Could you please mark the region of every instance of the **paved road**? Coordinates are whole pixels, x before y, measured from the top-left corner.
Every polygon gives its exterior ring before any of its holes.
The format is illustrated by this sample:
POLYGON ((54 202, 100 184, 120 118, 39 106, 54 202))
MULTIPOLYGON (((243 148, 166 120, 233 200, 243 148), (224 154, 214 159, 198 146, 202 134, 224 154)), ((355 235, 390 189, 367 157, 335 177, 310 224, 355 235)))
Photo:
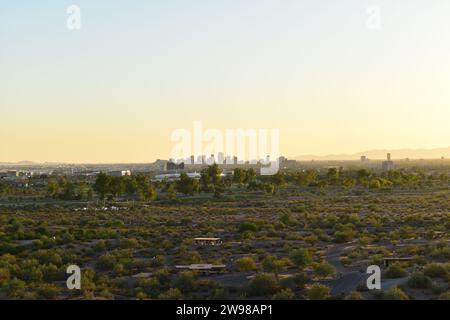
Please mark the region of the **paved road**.
MULTIPOLYGON (((339 258, 343 252, 353 249, 351 244, 338 244, 332 246, 328 249, 326 257, 327 261, 335 267, 338 273, 338 278, 336 279, 325 282, 331 289, 331 295, 337 295, 341 293, 348 293, 356 289, 359 283, 365 283, 369 275, 361 271, 348 269, 341 263, 339 258)), ((404 283, 407 281, 407 277, 396 279, 382 279, 382 290, 386 290, 404 283)))

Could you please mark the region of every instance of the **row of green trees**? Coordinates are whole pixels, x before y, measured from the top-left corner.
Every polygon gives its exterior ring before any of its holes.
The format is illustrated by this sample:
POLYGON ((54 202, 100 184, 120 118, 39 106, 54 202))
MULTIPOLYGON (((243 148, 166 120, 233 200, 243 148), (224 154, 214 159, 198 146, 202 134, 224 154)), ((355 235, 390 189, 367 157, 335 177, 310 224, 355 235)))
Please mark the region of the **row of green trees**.
POLYGON ((118 177, 112 177, 102 172, 97 175, 97 179, 92 187, 103 201, 108 196, 113 198, 115 197, 126 196, 129 198, 148 201, 156 199, 156 189, 147 176, 143 174, 140 174, 136 176, 118 177))
POLYGON ((402 170, 393 170, 381 173, 371 172, 365 169, 345 171, 337 168, 329 168, 326 174, 320 175, 317 170, 308 170, 286 175, 286 179, 292 182, 298 186, 314 186, 322 188, 328 185, 335 186, 341 186, 348 189, 356 186, 360 186, 373 189, 386 188, 390 188, 395 186, 408 187, 414 187, 423 185, 433 180, 440 182, 449 183, 449 178, 445 173, 438 176, 431 175, 427 176, 420 172, 409 172, 402 170))
MULTIPOLYGON (((344 171, 336 168, 330 168, 325 174, 321 174, 316 170, 308 170, 292 173, 278 173, 271 176, 257 176, 255 169, 234 168, 233 176, 222 177, 222 171, 216 163, 202 170, 199 180, 182 173, 178 182, 164 181, 153 184, 147 175, 141 174, 136 176, 118 177, 113 177, 101 172, 92 187, 86 181, 70 181, 65 177, 61 177, 57 180, 51 178, 48 183, 47 195, 54 198, 66 200, 93 200, 95 190, 101 200, 108 198, 113 199, 119 197, 149 201, 155 199, 157 195, 156 188, 174 198, 177 193, 192 195, 202 192, 211 192, 218 196, 230 189, 233 184, 241 188, 245 187, 250 191, 262 191, 268 194, 276 193, 279 188, 290 185, 302 187, 314 187, 322 189, 328 186, 340 186, 346 189, 350 189, 358 186, 373 189, 387 189, 396 186, 419 186, 430 181, 448 182, 448 176, 442 174, 437 177, 397 170, 381 173, 370 172, 364 169, 344 171)), ((0 194, 6 192, 7 186, 0 185, 0 194)))
POLYGON ((47 196, 51 197, 55 199, 70 200, 93 200, 94 194, 92 188, 84 181, 69 181, 68 177, 63 176, 58 178, 58 180, 54 179, 49 179, 47 187, 47 196))
POLYGON ((3 183, 5 182, 0 181, 0 196, 4 196, 10 193, 11 189, 8 185, 9 184, 3 183))

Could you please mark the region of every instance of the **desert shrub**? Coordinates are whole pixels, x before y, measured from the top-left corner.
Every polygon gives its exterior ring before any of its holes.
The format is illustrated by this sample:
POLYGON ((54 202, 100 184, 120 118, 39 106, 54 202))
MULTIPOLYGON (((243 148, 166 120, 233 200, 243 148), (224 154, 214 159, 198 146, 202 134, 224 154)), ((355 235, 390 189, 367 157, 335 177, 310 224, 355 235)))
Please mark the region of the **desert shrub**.
POLYGON ((211 298, 214 300, 224 300, 228 299, 229 295, 229 291, 227 289, 223 288, 215 288, 212 294, 211 298))
POLYGON ((283 288, 298 289, 303 289, 306 284, 310 279, 310 277, 305 273, 299 273, 290 277, 282 279, 280 282, 283 288))
POLYGON ((361 293, 357 291, 353 291, 349 293, 345 298, 345 300, 364 300, 364 299, 361 293))
POLYGON ((182 263, 185 264, 196 264, 201 263, 202 259, 200 253, 197 251, 185 251, 183 250, 180 254, 180 258, 182 263))
POLYGON ((443 259, 449 260, 450 258, 450 247, 446 247, 444 248, 437 248, 435 249, 431 252, 431 256, 434 257, 438 259, 443 259))
POLYGON ((409 300, 409 298, 407 294, 401 289, 398 287, 393 287, 384 293, 384 298, 388 300, 409 300))
POLYGON ((43 276, 46 281, 53 281, 64 280, 65 278, 65 274, 61 268, 59 268, 53 264, 43 265, 42 268, 43 276))
POLYGON ((265 272, 271 272, 276 274, 283 270, 289 263, 290 262, 285 260, 287 259, 280 259, 274 256, 268 256, 263 260, 262 265, 265 272))
POLYGON ((239 226, 239 232, 242 233, 246 231, 256 232, 258 229, 257 225, 255 223, 251 222, 242 222, 239 226))
POLYGON ((165 261, 165 257, 162 255, 158 255, 151 259, 150 265, 153 267, 159 267, 163 266, 165 261))
POLYGON ((336 274, 336 270, 334 266, 325 261, 322 262, 314 265, 314 274, 319 277, 324 277, 333 276, 336 274))
POLYGON ((94 291, 96 289, 96 285, 94 280, 95 276, 95 271, 91 269, 85 269, 82 271, 81 280, 81 288, 85 293, 94 291))
POLYGON ((237 270, 241 272, 257 270, 257 266, 256 263, 252 257, 244 257, 239 259, 235 262, 235 263, 237 270))
POLYGON ((0 268, 0 284, 2 284, 9 280, 10 278, 10 273, 9 269, 5 268, 0 268))
POLYGON ((433 278, 443 278, 447 276, 448 272, 448 267, 446 264, 438 263, 431 263, 427 265, 426 265, 423 271, 426 276, 433 278))
POLYGON ((279 290, 280 286, 276 277, 272 274, 264 273, 255 275, 254 279, 251 279, 247 286, 247 292, 249 296, 260 296, 273 295, 279 290))
POLYGON ((296 249, 291 252, 290 257, 290 258, 297 267, 303 268, 311 264, 312 263, 312 259, 311 255, 308 250, 304 249, 296 249))
POLYGON ((2 284, 1 291, 5 293, 8 297, 12 298, 16 298, 17 297, 22 293, 25 288, 26 283, 20 279, 14 278, 2 284))
POLYGON ((309 290, 308 291, 308 298, 311 300, 323 300, 327 299, 330 295, 330 289, 328 286, 320 284, 313 284, 309 290))
POLYGON ((120 275, 124 274, 125 270, 125 268, 123 264, 119 263, 115 265, 114 264, 113 270, 115 275, 120 275))
POLYGON ((198 286, 196 274, 194 272, 190 271, 185 271, 179 274, 179 276, 175 283, 176 288, 179 288, 182 293, 188 293, 192 292, 196 290, 198 286))
POLYGON ((350 241, 353 239, 354 233, 352 230, 345 230, 341 231, 336 231, 334 234, 334 241, 337 243, 345 243, 350 241))
POLYGON ((282 290, 274 294, 272 297, 273 300, 292 300, 294 297, 294 292, 290 289, 282 289, 282 290))
POLYGON ((439 296, 439 300, 450 300, 450 291, 446 291, 448 292, 443 293, 439 296))
POLYGON ((166 291, 167 292, 161 293, 158 297, 158 299, 165 300, 178 300, 182 299, 183 296, 181 292, 178 288, 171 288, 166 291))
POLYGON ((139 246, 139 242, 137 239, 133 238, 123 238, 119 240, 119 246, 124 249, 129 249, 138 248, 139 246))
POLYGON ((45 264, 49 263, 53 264, 57 266, 61 266, 62 262, 62 259, 60 255, 56 252, 48 250, 42 250, 42 249, 35 252, 34 256, 41 264, 45 264))
POLYGON ((168 286, 170 284, 171 280, 170 273, 168 269, 161 269, 153 274, 156 280, 157 279, 160 284, 164 286, 168 286))
POLYGON ((422 289, 431 288, 432 284, 432 282, 431 278, 425 275, 424 273, 420 272, 414 272, 409 278, 407 283, 409 287, 422 289))
POLYGON ((113 268, 116 263, 116 259, 112 254, 108 253, 101 255, 98 259, 96 266, 99 270, 109 270, 113 268))
POLYGON ((388 278, 399 278, 403 277, 407 275, 407 273, 400 264, 396 263, 393 264, 392 264, 386 269, 385 273, 385 277, 388 278))
POLYGON ((37 291, 39 295, 40 296, 48 300, 54 299, 57 298, 57 297, 60 292, 60 288, 52 284, 44 283, 38 287, 37 291))

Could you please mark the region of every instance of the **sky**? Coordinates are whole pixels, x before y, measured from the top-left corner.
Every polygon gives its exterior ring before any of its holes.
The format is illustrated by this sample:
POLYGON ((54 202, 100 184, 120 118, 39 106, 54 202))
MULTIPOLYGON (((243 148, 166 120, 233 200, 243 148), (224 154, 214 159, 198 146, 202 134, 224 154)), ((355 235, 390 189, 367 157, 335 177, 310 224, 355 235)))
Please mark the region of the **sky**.
POLYGON ((41 162, 149 162, 159 158, 168 158, 174 146, 171 136, 173 131, 182 128, 192 130, 194 121, 201 121, 204 128, 280 129, 280 153, 287 156, 351 153, 373 149, 450 147, 450 2, 446 0, 340 0, 189 0, 142 0, 0 1, 0 162, 27 160, 41 162), (81 29, 67 29, 67 9, 71 4, 80 7, 81 29))

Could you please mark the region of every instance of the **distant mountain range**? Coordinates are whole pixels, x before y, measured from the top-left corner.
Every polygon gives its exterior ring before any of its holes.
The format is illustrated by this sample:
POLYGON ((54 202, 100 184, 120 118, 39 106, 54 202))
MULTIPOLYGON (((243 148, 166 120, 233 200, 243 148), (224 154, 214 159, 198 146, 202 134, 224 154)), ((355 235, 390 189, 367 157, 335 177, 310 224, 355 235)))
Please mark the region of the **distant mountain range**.
POLYGON ((377 160, 382 159, 386 159, 386 154, 391 153, 392 159, 403 159, 407 158, 414 159, 438 159, 442 157, 450 158, 450 147, 445 148, 423 149, 397 149, 387 150, 389 149, 371 150, 357 153, 349 154, 332 154, 323 156, 313 155, 303 155, 294 157, 295 160, 305 161, 314 160, 359 160, 361 156, 365 156, 369 159, 377 160))
POLYGON ((38 166, 43 165, 47 166, 62 165, 66 165, 69 163, 53 162, 45 162, 43 163, 30 161, 24 160, 25 161, 13 162, 0 162, 0 166, 38 166))
POLYGON ((0 165, 37 165, 40 164, 35 162, 29 161, 20 161, 18 162, 0 162, 0 165))

